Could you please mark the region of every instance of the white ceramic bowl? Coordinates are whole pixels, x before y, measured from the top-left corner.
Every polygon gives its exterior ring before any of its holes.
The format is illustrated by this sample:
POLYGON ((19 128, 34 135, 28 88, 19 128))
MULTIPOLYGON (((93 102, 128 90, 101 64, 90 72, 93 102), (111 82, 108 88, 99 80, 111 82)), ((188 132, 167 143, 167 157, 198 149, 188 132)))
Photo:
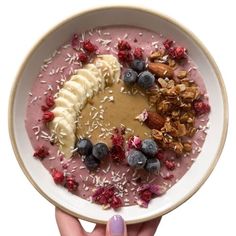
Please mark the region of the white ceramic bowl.
POLYGON ((56 186, 53 182, 50 175, 42 165, 32 157, 33 150, 26 132, 24 124, 24 120, 28 93, 44 59, 48 57, 53 51, 70 38, 73 32, 83 31, 97 26, 114 25, 130 25, 147 28, 154 31, 161 32, 168 37, 174 39, 186 47, 189 51, 190 55, 197 65, 204 79, 209 96, 212 109, 210 115, 210 121, 211 125, 208 134, 201 152, 196 161, 180 181, 176 184, 164 195, 151 201, 147 210, 138 206, 123 207, 119 213, 123 216, 127 223, 135 223, 145 221, 163 215, 179 206, 194 194, 207 179, 214 167, 222 151, 226 136, 228 121, 228 112, 226 91, 219 71, 213 59, 205 48, 194 35, 176 22, 161 14, 144 9, 140 9, 132 7, 107 7, 80 13, 66 20, 58 25, 42 38, 31 51, 23 63, 13 86, 9 107, 9 129, 13 147, 15 154, 20 165, 25 174, 37 190, 47 199, 53 204, 73 215, 92 222, 105 223, 114 213, 113 209, 104 211, 98 206, 69 193, 63 188, 56 186))

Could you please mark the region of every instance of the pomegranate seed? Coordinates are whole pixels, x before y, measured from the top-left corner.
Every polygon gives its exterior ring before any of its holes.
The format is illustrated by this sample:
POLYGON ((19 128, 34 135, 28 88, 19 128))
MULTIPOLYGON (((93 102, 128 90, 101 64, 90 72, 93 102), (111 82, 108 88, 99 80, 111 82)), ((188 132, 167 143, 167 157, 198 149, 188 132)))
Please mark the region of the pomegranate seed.
POLYGON ((63 173, 55 169, 52 169, 51 176, 52 174, 53 179, 56 184, 60 184, 64 181, 64 177, 63 173))
POLYGON ((176 165, 174 161, 170 160, 166 160, 165 163, 166 168, 169 170, 173 171, 176 167, 176 165))
POLYGON ((88 61, 88 57, 85 53, 81 52, 79 55, 79 59, 82 63, 86 63, 88 61))
POLYGON ((113 209, 116 209, 121 207, 122 206, 122 202, 120 198, 116 196, 114 196, 113 195, 112 200, 110 204, 113 209))
POLYGON ((134 55, 134 58, 138 59, 142 59, 143 57, 143 49, 141 48, 135 48, 133 55, 134 55))
POLYGON ((43 114, 43 119, 45 122, 49 122, 53 120, 54 118, 54 113, 50 111, 45 111, 43 114))
POLYGON ((163 44, 166 50, 167 48, 167 50, 170 49, 173 44, 173 41, 168 39, 166 39, 163 43, 163 44))
POLYGON ((153 194, 150 190, 147 189, 143 191, 140 193, 140 198, 147 203, 149 203, 151 199, 153 194))
POLYGON ((78 186, 78 182, 76 182, 74 178, 72 176, 68 176, 66 179, 66 185, 65 185, 68 190, 68 191, 73 192, 77 190, 78 186))
POLYGON ((48 156, 49 154, 48 148, 44 146, 40 146, 42 147, 37 148, 33 155, 33 156, 37 158, 42 159, 48 156))
POLYGON ((126 50, 130 51, 128 50, 131 50, 131 48, 130 44, 126 41, 124 40, 120 40, 118 43, 118 49, 121 51, 126 50))
POLYGON ((200 115, 205 114, 210 112, 210 106, 209 104, 202 101, 195 101, 193 105, 195 111, 197 115, 200 115))
POLYGON ((46 97, 46 104, 48 107, 49 108, 53 107, 55 104, 54 97, 51 95, 50 95, 46 97))
POLYGON ((90 40, 87 40, 83 42, 83 47, 87 52, 92 53, 96 51, 97 49, 97 47, 93 44, 92 44, 90 40))

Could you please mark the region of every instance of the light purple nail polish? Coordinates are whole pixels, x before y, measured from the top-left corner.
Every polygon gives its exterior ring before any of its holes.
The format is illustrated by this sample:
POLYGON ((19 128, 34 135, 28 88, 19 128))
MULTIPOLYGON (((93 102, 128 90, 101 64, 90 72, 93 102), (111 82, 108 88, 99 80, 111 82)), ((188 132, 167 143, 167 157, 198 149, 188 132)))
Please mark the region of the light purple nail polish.
POLYGON ((124 234, 124 221, 122 217, 118 215, 116 215, 112 217, 109 222, 109 228, 111 235, 112 236, 123 236, 124 234))

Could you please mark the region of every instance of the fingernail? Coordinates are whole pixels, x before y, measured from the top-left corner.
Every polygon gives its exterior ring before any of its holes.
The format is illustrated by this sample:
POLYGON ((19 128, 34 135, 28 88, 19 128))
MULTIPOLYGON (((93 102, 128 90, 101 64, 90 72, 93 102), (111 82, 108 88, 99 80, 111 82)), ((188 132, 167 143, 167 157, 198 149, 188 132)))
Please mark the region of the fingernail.
POLYGON ((109 229, 111 236, 123 236, 124 234, 124 221, 122 217, 118 215, 116 215, 112 217, 109 221, 109 229))

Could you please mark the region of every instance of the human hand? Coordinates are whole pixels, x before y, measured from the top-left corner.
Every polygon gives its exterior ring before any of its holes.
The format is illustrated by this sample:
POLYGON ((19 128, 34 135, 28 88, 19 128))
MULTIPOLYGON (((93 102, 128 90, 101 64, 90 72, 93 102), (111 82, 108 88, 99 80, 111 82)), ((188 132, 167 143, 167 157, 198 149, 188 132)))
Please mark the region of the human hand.
POLYGON ((92 233, 87 233, 80 224, 79 220, 72 216, 71 216, 56 208, 56 219, 57 223, 61 236, 89 236, 87 235, 94 236, 153 236, 155 233, 158 226, 160 222, 161 218, 158 218, 147 222, 131 225, 126 226, 126 225, 122 217, 118 215, 113 216, 108 222, 107 225, 97 224, 96 225, 92 233))

